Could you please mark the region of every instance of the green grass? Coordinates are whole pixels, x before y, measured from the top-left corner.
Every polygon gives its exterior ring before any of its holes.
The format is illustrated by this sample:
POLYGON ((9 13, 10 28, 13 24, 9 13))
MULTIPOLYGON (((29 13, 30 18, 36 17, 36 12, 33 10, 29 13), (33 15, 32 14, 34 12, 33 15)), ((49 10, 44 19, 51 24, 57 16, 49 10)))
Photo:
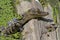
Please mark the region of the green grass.
POLYGON ((0 36, 0 40, 22 40, 22 34, 18 32, 15 34, 9 35, 8 37, 2 36, 0 36))
POLYGON ((4 26, 2 25, 6 26, 8 21, 9 21, 14 18, 17 18, 18 16, 18 14, 13 10, 15 10, 13 6, 12 5, 12 1, 10 0, 0 0, 0 26, 4 26))
MULTIPOLYGON (((15 7, 15 5, 12 0, 0 0, 0 26, 7 26, 8 21, 12 20, 14 18, 21 18, 17 13, 15 7)), ((0 36, 0 40, 17 40, 18 38, 21 39, 22 38, 21 35, 23 34, 19 33, 14 34, 10 35, 10 37, 8 37, 0 36)))

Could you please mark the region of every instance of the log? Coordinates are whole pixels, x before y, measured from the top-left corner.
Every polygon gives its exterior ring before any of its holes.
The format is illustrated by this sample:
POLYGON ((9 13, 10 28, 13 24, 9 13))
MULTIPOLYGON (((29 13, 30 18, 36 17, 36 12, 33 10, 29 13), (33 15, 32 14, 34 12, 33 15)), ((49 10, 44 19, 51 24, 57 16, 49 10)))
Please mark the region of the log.
MULTIPOLYGON (((46 32, 45 25, 47 25, 52 22, 47 22, 35 19, 32 19, 31 21, 27 23, 24 27, 24 31, 21 33, 25 36, 23 36, 23 40, 57 40, 56 31, 49 32, 45 33, 46 32)), ((51 17, 52 13, 50 12, 50 15, 49 15, 44 18, 52 19, 52 15, 51 17)), ((52 10, 48 10, 50 11, 52 10)), ((45 10, 46 10, 46 9, 45 8, 45 10)))
MULTIPOLYGON (((23 39, 21 40, 57 40, 56 31, 55 30, 51 32, 47 32, 49 31, 44 27, 47 25, 51 23, 51 22, 42 21, 42 20, 33 19, 31 20, 25 25, 24 24, 24 29, 22 33, 23 35, 23 39)), ((50 5, 48 5, 48 6, 44 8, 44 12, 45 11, 49 12, 49 15, 43 18, 49 19, 53 19, 52 16, 52 9, 50 5)), ((19 10, 20 6, 20 5, 17 6, 18 13, 20 12, 20 8, 19 10)), ((42 10, 43 10, 43 9, 42 8, 42 10)))

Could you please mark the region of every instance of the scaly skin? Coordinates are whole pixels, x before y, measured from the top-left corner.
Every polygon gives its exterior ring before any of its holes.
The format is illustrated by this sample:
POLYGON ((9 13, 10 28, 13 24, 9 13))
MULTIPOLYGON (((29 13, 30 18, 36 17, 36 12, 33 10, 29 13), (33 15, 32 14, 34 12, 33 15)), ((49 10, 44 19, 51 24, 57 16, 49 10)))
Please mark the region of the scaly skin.
POLYGON ((20 33, 23 29, 23 26, 30 20, 36 18, 47 16, 49 14, 46 12, 40 12, 38 9, 37 11, 30 9, 32 10, 30 10, 24 14, 22 19, 14 19, 17 21, 12 20, 14 21, 11 21, 11 25, 8 25, 8 27, 1 31, 1 33, 9 35, 20 31, 20 33))

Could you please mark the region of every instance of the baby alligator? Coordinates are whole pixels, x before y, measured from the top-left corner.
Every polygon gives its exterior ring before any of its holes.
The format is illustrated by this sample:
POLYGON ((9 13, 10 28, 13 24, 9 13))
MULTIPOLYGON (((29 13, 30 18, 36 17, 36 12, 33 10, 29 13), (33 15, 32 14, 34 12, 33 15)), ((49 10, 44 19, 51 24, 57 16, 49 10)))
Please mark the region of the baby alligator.
POLYGON ((30 9, 28 12, 24 13, 23 17, 20 19, 16 19, 16 18, 11 21, 8 23, 8 27, 4 28, 6 29, 1 30, 0 29, 1 33, 8 35, 13 34, 17 32, 21 32, 23 29, 23 27, 29 20, 41 17, 47 16, 49 13, 47 12, 43 12, 38 10, 34 10, 30 9))

